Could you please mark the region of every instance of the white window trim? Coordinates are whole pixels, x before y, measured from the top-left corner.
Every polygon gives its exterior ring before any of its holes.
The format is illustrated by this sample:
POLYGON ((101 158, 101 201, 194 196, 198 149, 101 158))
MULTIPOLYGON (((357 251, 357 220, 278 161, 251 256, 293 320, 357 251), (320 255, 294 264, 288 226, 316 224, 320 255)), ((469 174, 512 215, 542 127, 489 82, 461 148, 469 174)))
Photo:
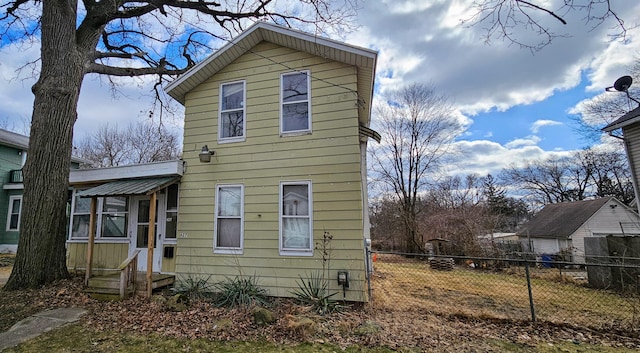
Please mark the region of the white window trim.
POLYGON ((23 201, 22 199, 22 195, 15 195, 9 197, 9 202, 8 204, 9 206, 7 214, 6 231, 16 232, 20 230, 20 225, 22 210, 23 201), (20 200, 20 206, 18 212, 18 219, 17 228, 15 229, 10 228, 10 224, 12 213, 13 204, 14 200, 20 200))
MULTIPOLYGON (((241 142, 246 140, 246 129, 247 125, 246 106, 247 97, 246 96, 246 80, 242 80, 238 81, 221 83, 219 88, 218 121, 218 143, 222 143, 241 142), (223 127, 222 120, 222 115, 224 111, 222 109, 223 91, 223 87, 227 85, 237 84, 238 83, 242 83, 243 87, 243 101, 242 105, 243 123, 243 129, 242 136, 228 137, 222 137, 222 131, 223 127)), ((238 109, 234 109, 234 111, 238 109)))
POLYGON ((311 102, 311 79, 310 70, 302 70, 290 72, 282 73, 280 79, 280 100, 279 104, 280 118, 280 135, 285 136, 306 135, 312 133, 312 125, 311 102), (308 129, 288 131, 284 131, 284 123, 283 119, 284 117, 283 106, 286 104, 292 104, 304 102, 304 100, 297 101, 284 103, 283 100, 283 85, 284 77, 289 75, 296 74, 300 74, 304 72, 307 76, 307 95, 308 123, 308 129))
POLYGON ((312 184, 311 180, 303 180, 299 181, 286 181, 280 182, 279 191, 279 252, 281 256, 313 256, 314 247, 313 226, 313 199, 312 184), (310 237, 309 245, 309 249, 287 249, 283 247, 283 187, 289 185, 307 185, 308 189, 309 225, 309 233, 310 237))
MULTIPOLYGON (((95 220, 96 225, 95 243, 100 241, 113 243, 128 242, 130 241, 130 235, 128 231, 125 236, 119 237, 102 237, 102 222, 104 197, 97 197, 96 211, 95 220)), ((87 237, 73 237, 73 221, 75 214, 76 193, 82 191, 82 189, 73 189, 71 209, 69 220, 69 225, 67 237, 67 242, 87 242, 89 237, 87 233, 87 237)), ((127 229, 131 218, 130 220, 131 210, 130 211, 131 204, 131 198, 126 195, 127 201, 127 229)))
POLYGON ((213 247, 214 253, 219 254, 225 254, 242 255, 244 247, 244 206, 245 202, 244 185, 242 184, 217 184, 216 188, 214 210, 214 228, 213 247), (240 244, 239 248, 231 247, 220 247, 216 246, 217 242, 218 234, 218 220, 219 190, 224 187, 239 187, 241 195, 240 196, 240 244))
POLYGON ((73 190, 71 207, 69 221, 69 226, 67 240, 70 241, 74 240, 79 241, 87 241, 88 237, 73 237, 73 232, 74 216, 76 215, 75 210, 76 199, 77 199, 76 193, 83 190, 79 189, 75 189, 73 190))
MULTIPOLYGON (((174 209, 169 209, 167 206, 169 201, 168 192, 170 186, 165 187, 167 191, 165 199, 165 235, 163 243, 166 245, 176 245, 179 234, 176 234, 176 238, 168 238, 166 235, 166 222, 167 216, 166 216, 168 212, 176 212, 176 216, 178 217, 179 216, 180 194, 180 185, 178 182, 177 187, 177 193, 176 208, 174 209)), ((176 231, 177 232, 177 228, 176 231)))
MULTIPOLYGON (((99 197, 98 200, 96 219, 97 224, 98 228, 96 234, 96 238, 107 240, 112 240, 114 241, 126 239, 130 239, 130 235, 128 231, 130 219, 131 211, 130 209, 131 205, 131 196, 125 196, 127 205, 126 220, 127 225, 125 231, 125 235, 120 237, 116 236, 106 237, 102 236, 102 222, 104 214, 104 204, 105 198, 110 197, 117 197, 115 196, 106 196, 104 197, 99 197)), ((106 211, 107 214, 114 213, 106 211)))

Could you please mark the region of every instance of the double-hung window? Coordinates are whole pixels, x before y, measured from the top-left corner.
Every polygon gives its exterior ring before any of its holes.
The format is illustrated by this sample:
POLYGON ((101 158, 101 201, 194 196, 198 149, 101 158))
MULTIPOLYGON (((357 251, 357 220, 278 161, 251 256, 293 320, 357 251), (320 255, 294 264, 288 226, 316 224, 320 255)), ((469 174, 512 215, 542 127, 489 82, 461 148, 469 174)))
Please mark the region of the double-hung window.
POLYGON ((220 90, 219 129, 219 142, 225 142, 244 141, 246 130, 245 113, 245 81, 221 84, 220 90))
POLYGON ((313 255, 312 218, 312 193, 310 181, 301 181, 299 182, 281 182, 280 187, 280 251, 281 255, 294 255, 309 256, 313 255))
POLYGON ((242 185, 218 185, 216 189, 215 227, 214 232, 214 251, 218 253, 241 254, 243 247, 243 235, 244 193, 244 189, 242 185))
POLYGON ((282 134, 297 133, 307 133, 311 131, 311 116, 310 93, 310 86, 309 71, 298 72, 282 74, 281 79, 281 120, 280 125, 282 134))
POLYGON ((19 231, 20 219, 21 214, 22 196, 11 196, 9 199, 9 206, 7 218, 7 224, 6 231, 19 231))

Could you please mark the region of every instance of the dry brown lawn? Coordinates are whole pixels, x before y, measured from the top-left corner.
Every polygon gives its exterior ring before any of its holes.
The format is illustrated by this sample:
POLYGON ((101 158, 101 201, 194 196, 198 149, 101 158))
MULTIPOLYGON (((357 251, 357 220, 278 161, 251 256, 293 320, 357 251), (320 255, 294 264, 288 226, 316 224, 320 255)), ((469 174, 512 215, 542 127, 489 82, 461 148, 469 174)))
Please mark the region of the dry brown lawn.
MULTIPOLYGON (((493 272, 456 267, 453 271, 441 271, 430 269, 426 261, 414 259, 405 259, 387 255, 378 256, 374 265, 373 288, 373 305, 388 310, 409 310, 422 309, 436 314, 458 316, 515 320, 531 320, 531 313, 526 278, 521 271, 516 269, 500 272, 493 272)), ((560 282, 557 270, 551 269, 544 270, 536 269, 532 276, 532 290, 536 319, 550 322, 583 326, 598 329, 615 327, 623 329, 638 328, 640 324, 640 297, 627 297, 608 291, 591 289, 582 284, 567 280, 560 282)))

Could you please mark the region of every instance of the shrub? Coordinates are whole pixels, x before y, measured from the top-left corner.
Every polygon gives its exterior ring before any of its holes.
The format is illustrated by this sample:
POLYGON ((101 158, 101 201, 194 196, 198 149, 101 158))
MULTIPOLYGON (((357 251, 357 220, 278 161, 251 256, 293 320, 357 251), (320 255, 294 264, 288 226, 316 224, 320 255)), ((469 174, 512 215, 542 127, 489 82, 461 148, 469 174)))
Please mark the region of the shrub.
POLYGON ((191 300, 200 299, 205 299, 211 297, 213 290, 213 286, 210 282, 211 275, 204 277, 196 277, 192 275, 188 275, 180 278, 177 282, 176 286, 172 289, 175 293, 182 294, 186 296, 191 300))
POLYGON ((232 278, 228 278, 214 285, 214 290, 216 294, 214 298, 214 305, 222 307, 233 307, 257 305, 269 305, 268 293, 265 289, 258 286, 258 281, 256 276, 247 276, 241 275, 232 278))
POLYGON ((328 281, 318 272, 313 272, 305 278, 300 277, 300 280, 296 282, 299 288, 292 293, 299 301, 306 305, 310 305, 313 310, 322 315, 341 310, 343 306, 337 301, 331 298, 337 294, 337 292, 330 293, 328 290, 328 281))

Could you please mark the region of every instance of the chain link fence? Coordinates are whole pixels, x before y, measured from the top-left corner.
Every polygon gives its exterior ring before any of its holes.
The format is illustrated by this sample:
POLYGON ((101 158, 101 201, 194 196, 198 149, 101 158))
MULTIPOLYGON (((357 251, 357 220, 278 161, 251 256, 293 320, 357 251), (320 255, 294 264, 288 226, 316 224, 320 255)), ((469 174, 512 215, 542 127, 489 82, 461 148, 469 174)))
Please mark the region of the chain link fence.
POLYGON ((627 332, 640 330, 640 266, 609 259, 600 259, 600 263, 578 264, 525 255, 518 259, 508 258, 482 258, 439 256, 428 257, 423 254, 410 254, 383 252, 371 252, 371 271, 370 282, 372 305, 393 311, 426 312, 440 315, 490 319, 546 321, 554 323, 576 325, 600 330, 605 329, 627 332))

